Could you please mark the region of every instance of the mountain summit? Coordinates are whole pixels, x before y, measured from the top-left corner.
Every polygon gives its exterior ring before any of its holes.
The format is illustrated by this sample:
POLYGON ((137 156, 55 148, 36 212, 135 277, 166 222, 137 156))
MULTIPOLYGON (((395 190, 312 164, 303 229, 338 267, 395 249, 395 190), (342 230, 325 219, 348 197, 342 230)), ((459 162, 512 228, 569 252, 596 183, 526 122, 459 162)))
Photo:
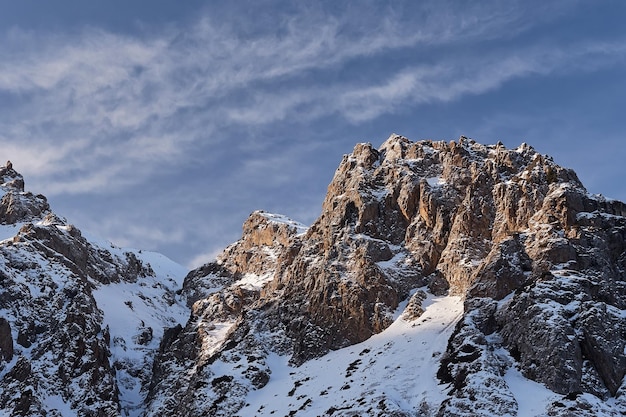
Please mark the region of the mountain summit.
POLYGON ((188 273, 183 282, 163 273, 165 262, 149 263, 140 254, 89 242, 71 225, 51 214, 43 196, 32 196, 9 184, 17 177, 4 168, 0 210, 19 200, 24 209, 4 227, 24 223, 17 235, 0 243, 2 257, 0 307, 0 409, 18 415, 64 415, 201 416, 539 416, 618 416, 626 414, 626 204, 588 193, 575 174, 525 144, 510 150, 500 144, 485 146, 463 136, 457 141, 417 141, 393 134, 378 148, 362 142, 344 156, 328 188, 321 215, 309 228, 278 214, 256 211, 244 222, 242 238, 225 249, 217 260, 188 273), (133 324, 123 324, 120 311, 135 318, 133 324))

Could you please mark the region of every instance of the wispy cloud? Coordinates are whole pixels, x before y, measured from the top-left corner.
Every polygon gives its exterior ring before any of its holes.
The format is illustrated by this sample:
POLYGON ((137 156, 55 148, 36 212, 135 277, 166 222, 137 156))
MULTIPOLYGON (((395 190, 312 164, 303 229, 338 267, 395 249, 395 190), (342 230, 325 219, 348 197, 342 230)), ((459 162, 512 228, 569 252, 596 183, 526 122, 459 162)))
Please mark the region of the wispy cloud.
MULTIPOLYGON (((0 127, 5 150, 10 150, 28 175, 43 183, 52 177, 55 182, 44 184, 50 193, 99 191, 142 181, 141 173, 148 175, 161 164, 178 164, 198 142, 218 141, 218 129, 280 121, 304 110, 306 119, 337 112, 354 122, 373 118, 393 108, 389 103, 407 100, 414 101, 419 92, 425 101, 441 99, 441 93, 430 91, 440 87, 442 76, 453 77, 451 71, 435 74, 439 66, 404 69, 384 80, 366 78, 358 85, 337 81, 325 82, 328 76, 344 70, 341 65, 399 49, 465 42, 470 38, 491 37, 505 27, 524 27, 515 8, 507 7, 456 9, 425 4, 418 10, 410 10, 418 15, 419 25, 408 26, 402 10, 386 8, 383 15, 363 14, 357 24, 347 15, 332 16, 309 9, 284 17, 277 28, 263 30, 243 36, 235 23, 220 22, 202 16, 189 28, 169 27, 149 38, 111 33, 98 28, 85 28, 78 34, 39 34, 12 29, 0 51, 0 91, 12 104, 0 114, 0 127), (304 79, 311 86, 306 90, 289 90, 289 84, 302 85, 304 79), (72 173, 65 175, 68 159, 72 161, 72 173)), ((447 89, 450 98, 463 92, 458 85, 455 90, 447 89)))
MULTIPOLYGON (((0 47, 0 148, 36 189, 49 196, 115 193, 167 177, 167 172, 200 165, 213 165, 212 178, 202 179, 212 187, 203 198, 227 211, 233 209, 221 202, 247 182, 264 189, 280 189, 293 182, 295 171, 302 177, 310 174, 300 165, 309 152, 323 153, 311 143, 265 145, 261 133, 280 132, 284 143, 288 128, 314 129, 314 123, 331 119, 354 125, 370 122, 408 107, 434 103, 446 103, 494 91, 515 79, 590 71, 623 64, 626 54, 623 40, 574 40, 558 46, 540 38, 518 44, 516 37, 577 7, 575 1, 562 8, 549 5, 528 7, 522 2, 460 4, 455 2, 429 1, 425 2, 370 2, 364 6, 342 5, 328 9, 310 3, 278 8, 276 14, 238 13, 227 8, 220 13, 203 12, 188 26, 171 25, 135 34, 116 34, 101 28, 87 27, 67 33, 42 33, 13 29, 6 33, 0 47), (238 161, 229 161, 238 150, 245 147, 238 161)), ((193 219, 183 222, 186 231, 150 232, 137 214, 101 225, 102 232, 129 243, 138 235, 158 245, 168 241, 188 239, 191 234, 223 233, 225 220, 216 220, 199 233, 193 219), (136 221, 136 227, 121 226, 136 221)), ((151 200, 161 210, 178 210, 165 204, 171 194, 151 200)), ((308 218, 319 206, 299 208, 294 203, 293 210, 308 218)), ((256 190, 249 187, 234 198, 238 203, 256 190)), ((185 195, 175 195, 184 204, 185 195)), ((249 207, 240 203, 242 213, 249 207)), ((181 188, 191 194, 191 187, 181 188)))
POLYGON ((411 66, 395 71, 387 72, 359 83, 344 82, 332 84, 324 89, 314 89, 310 87, 289 90, 282 93, 269 92, 257 93, 251 106, 240 105, 225 110, 225 118, 237 122, 253 124, 268 123, 296 116, 306 119, 313 119, 336 113, 353 123, 368 121, 408 105, 453 101, 468 95, 478 95, 497 89, 511 80, 532 76, 546 76, 554 74, 571 74, 611 67, 626 61, 626 41, 617 41, 576 44, 558 48, 553 45, 545 44, 519 50, 504 50, 479 56, 470 57, 464 54, 442 59, 437 63, 411 66))

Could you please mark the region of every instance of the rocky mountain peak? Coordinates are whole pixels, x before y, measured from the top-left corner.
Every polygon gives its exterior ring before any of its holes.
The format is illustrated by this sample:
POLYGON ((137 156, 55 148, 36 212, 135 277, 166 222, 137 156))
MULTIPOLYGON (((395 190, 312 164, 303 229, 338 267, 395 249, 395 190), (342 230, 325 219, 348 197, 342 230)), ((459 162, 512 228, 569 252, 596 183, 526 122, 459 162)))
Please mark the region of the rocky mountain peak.
POLYGON ((409 250, 414 261, 421 266, 421 275, 444 273, 453 293, 462 294, 473 284, 476 263, 485 258, 491 245, 504 241, 535 223, 558 222, 561 228, 571 227, 575 223, 576 210, 585 210, 581 205, 595 205, 573 171, 561 167, 526 144, 510 151, 502 145, 485 146, 463 136, 457 142, 431 141, 413 142, 399 135, 392 135, 376 150, 369 144, 357 144, 352 154, 344 157, 329 187, 320 218, 311 229, 322 232, 322 240, 327 244, 337 239, 335 233, 361 234, 397 245, 409 250), (560 212, 544 205, 560 206, 560 212))
POLYGON ((147 391, 152 361, 165 327, 171 327, 183 320, 183 300, 176 298, 174 291, 182 282, 184 272, 160 255, 123 250, 108 242, 86 238, 79 229, 51 211, 45 197, 24 190, 22 176, 8 163, 0 171, 0 281, 0 415, 25 416, 94 416, 139 415, 142 409, 142 390, 147 391))
MULTIPOLYGON (((403 300, 409 300, 401 320, 417 320, 424 311, 423 303, 430 296, 449 297, 456 295, 465 299, 465 313, 451 336, 438 373, 439 381, 451 385, 451 396, 427 415, 466 415, 476 410, 502 416, 517 406, 503 376, 514 362, 523 375, 566 397, 548 411, 560 416, 559 406, 578 406, 589 400, 581 392, 603 399, 618 395, 626 369, 624 315, 626 257, 624 239, 626 232, 623 203, 589 195, 573 171, 562 167, 527 144, 509 150, 501 143, 486 146, 464 136, 456 141, 412 141, 394 133, 379 148, 360 142, 339 164, 322 205, 322 214, 305 233, 271 220, 272 215, 253 213, 244 225, 242 238, 223 252, 217 264, 204 267, 208 274, 194 273, 194 282, 229 275, 228 287, 196 302, 193 317, 181 334, 196 334, 193 344, 185 338, 171 343, 174 352, 192 344, 198 348, 160 358, 163 383, 154 385, 153 397, 179 398, 180 390, 167 388, 169 374, 182 362, 173 359, 184 355, 187 365, 205 364, 180 388, 210 379, 212 386, 202 390, 205 405, 185 399, 185 407, 208 407, 215 416, 241 409, 243 403, 219 393, 234 390, 245 393, 263 388, 271 372, 267 356, 272 352, 289 357, 291 365, 300 365, 333 350, 360 343, 390 327, 403 300), (243 368, 231 365, 247 355, 256 359, 243 368), (231 372, 217 379, 211 364, 231 372), (484 388, 484 377, 501 390, 484 388), (249 285, 251 276, 258 277, 254 286, 249 285)), ((165 409, 154 403, 151 410, 161 412, 165 409)))
POLYGON ((6 166, 0 166, 0 185, 4 187, 8 187, 13 188, 19 191, 24 191, 24 181, 22 175, 17 172, 13 168, 11 161, 7 161, 6 166))
MULTIPOLYGON (((501 143, 486 146, 464 136, 455 141, 410 140, 394 133, 377 148, 369 143, 356 144, 352 153, 343 156, 328 188, 319 218, 308 228, 282 215, 254 211, 243 224, 242 237, 211 262, 188 273, 180 289, 171 291, 176 280, 164 278, 137 252, 129 253, 87 240, 80 231, 49 211, 44 199, 12 186, 2 186, 1 223, 21 225, 18 234, 0 243, 0 375, 5 391, 0 391, 0 406, 21 415, 56 414, 45 400, 56 395, 80 415, 211 416, 313 415, 446 416, 494 415, 619 416, 626 412, 626 204, 588 193, 574 172, 526 144, 510 150, 501 143), (45 354, 61 345, 69 354, 48 371, 45 354), (121 315, 131 318, 132 327, 120 329, 121 315), (48 381, 50 372, 61 376, 62 383, 48 381), (73 397, 66 386, 85 387, 73 397)), ((11 172, 2 177, 7 184, 17 177, 11 172)))
POLYGON ((9 160, 4 167, 0 167, 0 224, 14 224, 39 218, 49 212, 50 208, 46 198, 42 195, 34 195, 30 192, 24 192, 24 181, 22 175, 13 169, 12 163, 9 160))
POLYGON ((246 273, 262 275, 274 269, 277 258, 282 250, 289 245, 292 237, 306 232, 307 227, 284 216, 255 210, 244 223, 242 236, 240 240, 226 248, 217 258, 218 263, 232 273, 236 278, 246 273))

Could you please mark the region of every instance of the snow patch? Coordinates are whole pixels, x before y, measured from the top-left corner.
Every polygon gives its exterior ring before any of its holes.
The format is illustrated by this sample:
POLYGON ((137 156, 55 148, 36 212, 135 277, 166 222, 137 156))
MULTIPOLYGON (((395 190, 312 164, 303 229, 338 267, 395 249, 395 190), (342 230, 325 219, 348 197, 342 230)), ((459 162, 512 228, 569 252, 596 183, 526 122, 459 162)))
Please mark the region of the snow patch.
POLYGON ((260 211, 257 213, 264 217, 270 221, 275 223, 289 225, 287 226, 291 227, 297 230, 297 234, 304 234, 308 230, 307 226, 301 223, 291 219, 289 217, 279 214, 269 213, 260 211))
POLYGON ((274 275, 274 271, 271 271, 268 273, 260 275, 249 273, 244 274, 242 278, 233 284, 233 285, 242 287, 243 288, 251 290, 259 290, 268 282, 272 280, 274 275))
MULTIPOLYGON (((324 415, 330 410, 348 409, 355 415, 368 415, 367 408, 384 400, 389 406, 404 410, 435 410, 446 397, 447 386, 441 385, 436 376, 439 365, 439 356, 445 351, 447 342, 463 312, 463 303, 459 296, 436 297, 431 295, 423 304, 426 312, 415 321, 405 321, 399 313, 394 323, 384 331, 359 344, 331 352, 320 358, 309 361, 297 368, 289 368, 287 357, 272 354, 266 359, 271 369, 271 378, 267 385, 259 390, 250 392, 246 400, 248 404, 237 414, 241 416, 259 416, 292 415, 294 411, 303 410, 303 415, 324 415)), ((397 312, 401 313, 406 301, 397 312)))
POLYGON ((132 417, 141 415, 145 397, 139 375, 152 366, 153 355, 157 351, 165 329, 186 322, 189 316, 189 309, 179 300, 174 297, 174 291, 181 288, 187 269, 158 253, 119 248, 106 240, 88 237, 91 245, 108 251, 117 259, 126 259, 128 253, 134 254, 144 266, 148 266, 155 274, 138 278, 136 282, 120 282, 97 285, 93 292, 98 307, 103 313, 103 326, 108 328, 110 332, 112 361, 119 364, 116 375, 120 392, 120 403, 125 414, 132 417))
MULTIPOLYGON (((531 380, 525 377, 513 366, 509 368, 504 376, 505 381, 513 394, 518 405, 518 417, 532 417, 542 415, 550 404, 560 396, 539 383, 531 380)), ((503 352, 503 354, 508 354, 508 352, 503 352)))
POLYGON ((438 177, 432 177, 426 178, 426 180, 430 187, 433 188, 440 187, 446 184, 445 180, 441 177, 437 176, 438 177))
POLYGON ((207 324, 202 323, 198 325, 198 330, 203 332, 202 337, 202 347, 201 356, 205 358, 211 357, 223 344, 229 331, 234 325, 236 321, 228 321, 224 322, 218 322, 207 324))

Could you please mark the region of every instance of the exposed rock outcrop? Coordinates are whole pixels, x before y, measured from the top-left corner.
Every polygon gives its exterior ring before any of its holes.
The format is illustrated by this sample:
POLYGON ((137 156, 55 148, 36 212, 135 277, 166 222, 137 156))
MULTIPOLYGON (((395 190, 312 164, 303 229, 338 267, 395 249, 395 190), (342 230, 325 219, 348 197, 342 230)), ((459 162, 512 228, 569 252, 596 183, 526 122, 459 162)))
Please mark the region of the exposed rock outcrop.
MULTIPOLYGON (((525 144, 513 150, 500 145, 484 146, 464 137, 455 142, 431 141, 413 142, 394 134, 377 149, 370 144, 358 144, 350 155, 344 156, 329 186, 320 216, 306 233, 282 234, 274 227, 260 226, 254 215, 244 224, 244 237, 220 256, 221 265, 239 279, 248 273, 272 275, 252 295, 230 287, 195 303, 192 319, 158 365, 173 361, 167 356, 186 357, 175 366, 204 371, 204 380, 220 377, 220 383, 203 389, 203 395, 213 399, 211 413, 234 413, 240 406, 219 394, 225 386, 243 394, 256 388, 252 383, 238 384, 237 371, 220 376, 212 369, 232 369, 233 358, 251 354, 262 363, 270 351, 289 355, 294 366, 338 348, 362 341, 391 325, 394 311, 413 289, 426 286, 433 292, 466 296, 466 312, 444 354, 439 375, 443 382, 451 384, 451 397, 438 407, 440 415, 469 415, 473 410, 495 415, 514 414, 518 405, 503 376, 507 369, 517 365, 524 376, 541 383, 571 403, 581 391, 603 399, 618 396, 624 379, 625 337, 623 322, 625 290, 624 204, 588 194, 573 171, 563 168, 525 144), (215 339, 215 330, 201 331, 227 321, 229 325, 223 342, 206 345, 215 339), (194 341, 182 342, 194 333, 194 341)), ((180 391, 191 392, 187 382, 175 390, 155 383, 152 398, 181 398, 180 391)), ((421 315, 420 296, 410 302, 405 318, 421 315)), ((189 396, 186 405, 207 409, 189 396)))
MULTIPOLYGON (((13 337, 12 337, 10 324, 5 318, 0 318, 0 364, 2 361, 9 362, 12 360, 13 356, 13 337)), ((0 367, 1 370, 1 364, 0 367)))
MULTIPOLYGON (((325 408, 325 415, 350 416, 354 406, 371 415, 426 416, 515 415, 524 408, 516 381, 530 381, 544 396, 536 415, 619 416, 626 412, 626 204, 587 193, 575 174, 525 144, 510 150, 500 144, 485 146, 463 136, 457 141, 412 141, 394 134, 377 149, 368 143, 357 144, 352 153, 343 157, 328 188, 319 218, 308 228, 283 216, 257 211, 244 222, 242 238, 225 249, 217 260, 188 273, 179 291, 171 291, 178 281, 158 274, 139 252, 127 252, 87 241, 78 229, 51 213, 44 197, 23 192, 23 181, 9 164, 1 169, 0 223, 20 229, 16 236, 0 243, 0 409, 18 415, 58 415, 48 399, 58 400, 78 415, 187 416, 272 415, 270 408, 246 409, 255 392, 270 387, 278 362, 294 371, 330 358, 333 350, 373 341, 368 347, 345 355, 351 358, 340 384, 331 383, 342 392, 348 392, 359 367, 373 367, 393 378, 394 370, 376 363, 395 343, 410 351, 410 334, 438 337, 437 348, 416 359, 432 364, 421 368, 443 384, 433 395, 401 388, 394 394, 376 392, 376 384, 368 384, 360 397, 335 403, 325 408), (132 330, 121 331, 114 325, 129 318, 132 330), (438 323, 432 323, 428 311, 437 311, 438 323), (451 302, 429 310, 437 300, 451 302), (404 341, 384 340, 391 333, 404 341)), ((296 394, 309 379, 303 375, 286 395, 299 405, 287 414, 304 416, 315 399, 296 394)), ((330 386, 320 389, 319 397, 329 394, 330 386)))
MULTIPOLYGON (((100 416, 137 415, 142 408, 141 389, 147 390, 153 356, 160 340, 164 326, 170 327, 176 322, 171 313, 178 307, 173 291, 180 282, 157 275, 150 264, 143 260, 140 252, 125 252, 113 246, 88 241, 79 230, 51 212, 45 198, 23 191, 23 178, 9 165, 0 169, 0 191, 3 195, 0 205, 0 223, 5 235, 16 233, 13 237, 0 242, 0 391, 0 414, 26 416, 100 416), (136 318, 135 307, 148 317, 136 318), (111 320, 121 314, 123 321, 111 320), (136 331, 131 328, 137 322, 136 331)), ((158 260, 157 256, 150 256, 151 261, 158 260)))

